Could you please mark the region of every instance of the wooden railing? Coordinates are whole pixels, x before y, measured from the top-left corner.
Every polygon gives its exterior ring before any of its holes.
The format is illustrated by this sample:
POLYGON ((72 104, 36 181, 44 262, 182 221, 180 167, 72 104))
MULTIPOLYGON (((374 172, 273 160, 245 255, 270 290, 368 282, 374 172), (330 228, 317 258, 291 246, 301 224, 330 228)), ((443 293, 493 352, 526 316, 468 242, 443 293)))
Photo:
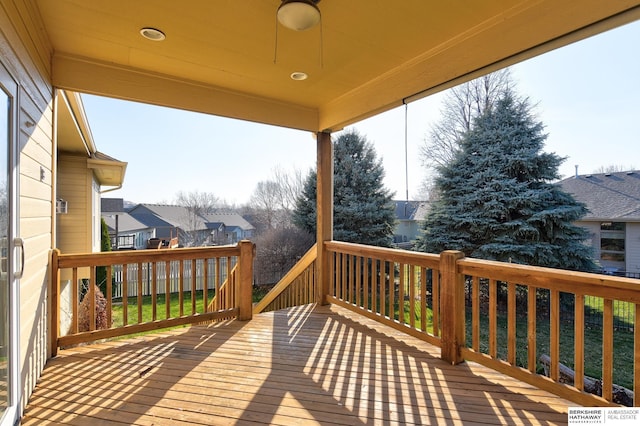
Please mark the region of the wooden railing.
MULTIPOLYGON (((633 377, 632 383, 636 389, 640 379, 640 280, 561 270, 460 258, 457 262, 457 276, 466 278, 472 302, 471 315, 467 322, 471 330, 471 345, 459 347, 461 356, 485 365, 584 405, 606 405, 614 401, 614 357, 636 358, 623 374, 633 377), (633 334, 626 332, 632 341, 627 353, 615 353, 623 348, 614 346, 614 305, 629 304, 635 306, 633 334), (598 351, 602 354, 598 360, 601 365, 600 377, 602 398, 583 392, 585 383, 585 354, 592 358, 598 351), (585 303, 586 299, 603 298, 602 330, 594 330, 584 325, 585 310, 591 308, 585 303), (572 364, 574 380, 571 384, 560 377, 561 347, 573 353, 573 357, 563 361, 572 364), (549 357, 549 377, 538 374, 540 354, 549 357), (499 323, 498 305, 506 305, 506 322, 499 323), (481 326, 481 311, 488 313, 488 329, 481 326), (548 355, 538 348, 543 342, 548 348, 548 355), (540 342, 539 334, 548 335, 548 341, 540 342), (586 330, 596 337, 585 338, 586 330), (523 359, 517 359, 516 353, 524 353, 523 359), (488 300, 482 300, 480 294, 488 295, 488 300)), ((639 394, 635 391, 633 405, 637 407, 640 403, 639 394)), ((466 320, 459 315, 452 320, 456 323, 466 320)))
POLYGON ((51 344, 53 355, 57 353, 57 348, 94 340, 115 337, 162 328, 235 317, 242 320, 252 319, 251 303, 254 244, 248 241, 241 241, 235 246, 110 252, 83 254, 62 254, 56 249, 52 255, 53 299, 51 333, 51 344), (113 281, 112 272, 115 265, 119 265, 123 272, 122 295, 130 294, 128 288, 132 286, 136 288, 136 296, 113 301, 113 281), (104 288, 104 299, 95 297, 101 283, 104 288), (134 276, 128 276, 128 265, 137 265, 134 276), (208 309, 210 296, 214 301, 214 311, 208 309), (143 286, 149 286, 149 296, 143 296, 143 286), (66 315, 69 319, 68 324, 60 320, 66 315), (149 273, 143 276, 145 268, 149 273))
POLYGON ((232 269, 227 273, 226 278, 223 283, 219 285, 207 307, 207 312, 213 312, 221 310, 226 306, 234 306, 235 302, 235 297, 234 286, 236 282, 236 278, 238 265, 234 265, 232 269))
MULTIPOLYGON (((441 358, 453 364, 468 360, 477 362, 583 405, 615 405, 614 392, 621 387, 613 384, 614 358, 629 357, 633 359, 625 374, 633 377, 631 388, 640 382, 640 280, 464 258, 462 252, 446 251, 438 255, 424 254, 331 241, 324 244, 329 256, 329 301, 432 343, 441 347, 441 358), (630 353, 616 353, 614 324, 615 308, 620 304, 631 304, 635 311, 630 353), (584 315, 594 298, 603 298, 603 326, 596 344, 586 338, 584 315), (601 351, 601 372, 596 379, 601 381, 602 397, 585 391, 585 353, 601 351), (561 362, 570 363, 575 371, 573 384, 559 374, 561 362), (548 346, 549 376, 539 373, 542 368, 540 357, 547 358, 541 346, 548 346), (561 360, 560 348, 571 344, 573 359, 561 360), (566 331, 567 320, 571 322, 570 333, 566 331), (561 335, 561 328, 568 336, 561 335)), ((638 393, 627 392, 636 407, 640 404, 638 393)))
POLYGON ((329 280, 329 301, 360 313, 395 328, 440 346, 440 305, 439 256, 435 255, 332 241, 324 244, 329 254, 330 273, 329 280))
POLYGON ((314 244, 296 264, 259 302, 254 305, 253 310, 254 314, 307 304, 315 302, 317 297, 316 278, 316 268, 317 244, 314 244))

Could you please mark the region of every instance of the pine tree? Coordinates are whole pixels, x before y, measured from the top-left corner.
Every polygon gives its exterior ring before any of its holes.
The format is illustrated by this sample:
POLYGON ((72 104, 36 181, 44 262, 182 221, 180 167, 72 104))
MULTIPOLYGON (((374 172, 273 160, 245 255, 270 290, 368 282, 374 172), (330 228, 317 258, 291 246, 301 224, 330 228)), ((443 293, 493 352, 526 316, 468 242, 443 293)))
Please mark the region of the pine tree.
POLYGON ((462 250, 469 257, 575 270, 590 270, 595 268, 590 248, 582 243, 587 237, 586 231, 572 224, 586 214, 586 207, 551 181, 559 179, 558 168, 564 159, 555 154, 542 152, 546 136, 543 124, 535 119, 528 100, 516 99, 512 93, 506 93, 492 109, 476 119, 474 125, 463 137, 460 151, 451 163, 440 168, 436 184, 441 196, 427 216, 417 246, 419 250, 436 253, 448 249, 462 250))
MULTIPOLYGON (((373 145, 354 131, 341 134, 334 143, 334 240, 386 247, 391 247, 395 215, 390 193, 383 185, 384 171, 381 160, 377 158, 373 145)), ((312 170, 306 179, 302 193, 297 201, 293 219, 297 225, 311 233, 316 233, 316 187, 317 175, 312 170)))

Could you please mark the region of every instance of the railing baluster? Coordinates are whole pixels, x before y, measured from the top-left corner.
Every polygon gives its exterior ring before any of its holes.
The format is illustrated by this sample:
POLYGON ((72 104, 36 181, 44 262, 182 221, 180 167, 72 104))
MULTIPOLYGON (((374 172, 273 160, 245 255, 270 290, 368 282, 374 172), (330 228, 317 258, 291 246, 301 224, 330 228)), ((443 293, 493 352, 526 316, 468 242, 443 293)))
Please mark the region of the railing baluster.
POLYGON ((222 276, 221 267, 221 258, 217 256, 216 260, 215 273, 215 305, 214 309, 219 311, 222 301, 222 297, 220 294, 220 289, 222 276))
POLYGON ((508 329, 508 336, 507 341, 508 345, 507 360, 511 365, 516 365, 516 284, 512 282, 508 282, 507 288, 508 294, 508 302, 507 306, 508 312, 508 321, 507 325, 508 329))
POLYGON ((550 318, 550 356, 551 358, 550 373, 551 380, 558 381, 559 373, 559 335, 560 307, 560 292, 557 290, 552 290, 550 295, 551 299, 550 318))
POLYGON ((348 255, 342 254, 341 257, 341 296, 342 300, 347 301, 347 285, 348 285, 346 276, 347 262, 348 255))
POLYGON ((410 319, 410 326, 415 329, 415 306, 416 302, 415 293, 415 274, 416 272, 413 265, 408 265, 409 273, 409 296, 410 302, 409 300, 410 313, 409 311, 410 319))
POLYGON ((371 311, 375 313, 379 312, 378 306, 377 293, 377 289, 380 275, 378 265, 378 259, 372 257, 372 265, 371 272, 372 276, 371 283, 371 296, 372 306, 371 311))
POLYGON ((537 288, 533 286, 528 286, 527 303, 527 321, 528 363, 528 369, 531 373, 535 373, 537 370, 537 327, 536 321, 537 315, 537 288))
POLYGON ((142 263, 140 262, 136 265, 138 266, 137 277, 138 277, 137 282, 137 295, 136 299, 137 307, 137 324, 142 323, 142 316, 143 294, 143 272, 142 263))
POLYGON ((329 266, 328 278, 329 284, 329 295, 334 297, 338 297, 337 287, 336 266, 336 254, 331 252, 327 252, 326 257, 327 255, 327 262, 329 266))
POLYGON ((613 385, 613 335, 614 331, 613 326, 613 300, 608 298, 604 298, 603 315, 603 327, 602 331, 603 337, 603 346, 602 351, 603 355, 602 374, 602 396, 608 401, 612 401, 613 385))
POLYGON ((578 293, 575 297, 574 318, 574 369, 575 373, 574 378, 574 386, 579 390, 583 390, 584 386, 584 295, 578 293))
POLYGON ((96 285, 96 268, 91 266, 90 271, 90 278, 88 295, 89 297, 89 331, 94 331, 96 324, 96 293, 95 289, 96 285))
POLYGON ((363 307, 367 310, 371 310, 371 304, 369 296, 370 292, 370 278, 371 276, 369 272, 371 267, 372 259, 368 257, 365 257, 363 267, 364 271, 363 276, 363 284, 364 288, 363 297, 363 307))
MULTIPOLYGON (((191 262, 191 313, 192 315, 196 313, 196 282, 197 278, 196 271, 197 263, 197 259, 192 259, 191 262)), ((229 306, 227 303, 227 307, 229 306)))
POLYGON ((225 289, 225 297, 226 303, 224 308, 229 309, 232 304, 231 300, 232 296, 232 290, 233 286, 229 285, 232 279, 232 266, 231 257, 226 257, 226 265, 227 271, 226 275, 227 279, 227 285, 225 289))
POLYGON ((155 321, 157 320, 157 278, 158 280, 157 273, 157 263, 152 261, 152 316, 152 320, 155 321))
POLYGON ((480 285, 480 278, 474 275, 472 282, 472 340, 472 349, 479 352, 480 344, 480 293, 479 289, 480 285))
POLYGON ((184 316, 184 277, 185 273, 184 264, 184 260, 180 259, 179 262, 179 289, 178 294, 179 312, 179 316, 184 316))
POLYGON ((345 271, 345 282, 346 286, 345 293, 345 302, 352 304, 351 295, 353 294, 351 288, 353 283, 351 280, 351 269, 353 266, 352 258, 354 257, 347 254, 345 257, 345 263, 344 267, 345 271))
POLYGON ((426 332, 427 330, 427 273, 428 269, 421 266, 420 271, 420 308, 421 310, 420 315, 421 327, 421 331, 426 332))
POLYGON ((432 276, 432 306, 433 332, 434 336, 439 337, 441 333, 440 332, 440 283, 441 277, 440 270, 434 270, 432 276))
POLYGON ((388 316, 392 321, 394 317, 393 312, 393 298, 390 296, 391 290, 388 285, 386 275, 387 262, 383 260, 380 260, 380 268, 379 303, 379 311, 381 316, 388 316), (387 307, 387 303, 391 304, 387 307))
POLYGON ((80 292, 79 292, 78 269, 77 267, 74 267, 72 271, 72 316, 73 314, 72 322, 72 326, 71 333, 73 334, 78 333, 78 309, 80 301, 79 298, 80 292))
POLYGON ((107 292, 106 296, 107 305, 106 309, 107 321, 107 328, 112 328, 112 300, 113 296, 112 281, 112 266, 110 265, 106 267, 106 292, 107 292))
POLYGON ((121 291, 122 295, 121 299, 123 308, 122 310, 123 316, 123 326, 128 325, 128 265, 123 263, 122 268, 122 278, 121 291))
POLYGON ((496 358, 497 354, 497 283, 495 279, 490 279, 489 282, 489 354, 492 358, 496 358))
POLYGON ((203 312, 207 312, 208 308, 208 279, 209 267, 208 269, 210 259, 206 257, 203 261, 203 283, 202 287, 203 301, 203 312))
MULTIPOLYGON (((398 263, 400 273, 398 287, 398 321, 402 324, 406 323, 405 322, 404 310, 405 298, 406 270, 405 269, 406 265, 403 263, 398 263)), ((390 281, 393 274, 394 276, 395 263, 390 262, 390 281)), ((392 308, 392 311, 395 315, 395 304, 392 308)), ((395 290, 395 284, 391 287, 395 290)), ((394 283, 396 278, 393 278, 394 283)))
POLYGON ((170 280, 171 272, 171 265, 168 259, 165 263, 165 315, 167 319, 171 317, 171 290, 170 286, 171 284, 170 280))
POLYGON ((355 301, 355 305, 359 307, 361 306, 362 284, 362 256, 356 256, 356 279, 355 286, 356 290, 355 301))

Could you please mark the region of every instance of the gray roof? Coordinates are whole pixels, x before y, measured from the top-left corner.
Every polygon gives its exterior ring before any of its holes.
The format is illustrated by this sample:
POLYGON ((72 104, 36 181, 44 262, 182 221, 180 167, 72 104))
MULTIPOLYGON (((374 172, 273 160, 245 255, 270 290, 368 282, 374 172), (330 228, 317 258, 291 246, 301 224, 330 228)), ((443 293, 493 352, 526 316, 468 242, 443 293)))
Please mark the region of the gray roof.
POLYGON ((175 226, 170 223, 164 220, 160 217, 154 214, 150 213, 133 213, 129 215, 133 217, 133 218, 142 223, 149 228, 172 228, 175 226))
POLYGON ((425 201, 405 201, 395 200, 395 212, 397 220, 415 220, 419 221, 424 220, 428 207, 429 203, 425 201))
POLYGON ((124 212, 124 202, 122 198, 101 198, 101 213, 111 213, 115 214, 124 212))
POLYGON ((238 227, 244 230, 254 230, 255 228, 239 214, 234 212, 217 212, 203 215, 208 223, 215 223, 220 222, 224 223, 226 227, 238 227))
POLYGON ((139 204, 128 212, 136 218, 146 224, 153 227, 166 226, 166 222, 171 226, 176 227, 186 231, 202 230, 207 229, 205 221, 200 215, 192 217, 189 211, 186 207, 174 205, 152 204, 139 204), (146 215, 153 214, 165 222, 163 225, 152 225, 148 223, 154 220, 146 215))
POLYGON ((597 220, 627 222, 640 221, 640 171, 635 171, 582 175, 565 179, 559 182, 563 190, 574 195, 577 200, 585 204, 590 212, 582 220, 597 220))
POLYGON ((129 211, 132 217, 143 223, 148 227, 174 227, 179 228, 185 231, 218 229, 222 223, 227 227, 237 227, 246 231, 256 229, 238 213, 227 211, 198 215, 194 219, 186 207, 173 205, 149 204, 139 204, 129 211))
MULTIPOLYGON (((129 232, 143 230, 150 227, 144 223, 139 221, 128 213, 118 213, 118 232, 129 232)), ((106 223, 109 228, 109 231, 114 232, 115 230, 115 214, 103 214, 102 216, 106 223)))

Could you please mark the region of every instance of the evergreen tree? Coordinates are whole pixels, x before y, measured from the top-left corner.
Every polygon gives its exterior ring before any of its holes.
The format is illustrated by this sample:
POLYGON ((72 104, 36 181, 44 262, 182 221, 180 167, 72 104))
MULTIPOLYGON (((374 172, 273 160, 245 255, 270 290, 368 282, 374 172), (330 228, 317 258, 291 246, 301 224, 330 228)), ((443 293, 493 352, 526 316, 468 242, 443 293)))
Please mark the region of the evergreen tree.
MULTIPOLYGON (((375 150, 371 143, 354 131, 341 134, 334 143, 334 240, 386 247, 391 247, 395 216, 394 207, 391 199, 392 195, 383 185, 384 171, 381 160, 377 158, 375 150)), ((306 178, 302 193, 297 201, 293 219, 295 224, 311 233, 316 233, 316 188, 317 174, 312 171, 306 178)))
MULTIPOLYGON (((108 226, 104 218, 101 218, 101 252, 107 252, 112 250, 111 242, 111 238, 108 230, 108 226)), ((107 276, 106 267, 102 266, 96 267, 96 276, 98 287, 103 294, 106 294, 106 282, 107 276)))
POLYGON ((547 135, 543 133, 544 126, 533 117, 528 99, 520 100, 507 92, 495 106, 476 119, 474 125, 462 138, 461 150, 450 163, 440 168, 436 184, 441 196, 427 216, 417 247, 422 251, 437 253, 447 249, 461 250, 469 257, 575 270, 594 270, 591 251, 583 242, 587 237, 586 231, 572 224, 586 214, 586 207, 556 185, 549 182, 559 178, 558 167, 565 160, 555 154, 541 152, 547 135))

